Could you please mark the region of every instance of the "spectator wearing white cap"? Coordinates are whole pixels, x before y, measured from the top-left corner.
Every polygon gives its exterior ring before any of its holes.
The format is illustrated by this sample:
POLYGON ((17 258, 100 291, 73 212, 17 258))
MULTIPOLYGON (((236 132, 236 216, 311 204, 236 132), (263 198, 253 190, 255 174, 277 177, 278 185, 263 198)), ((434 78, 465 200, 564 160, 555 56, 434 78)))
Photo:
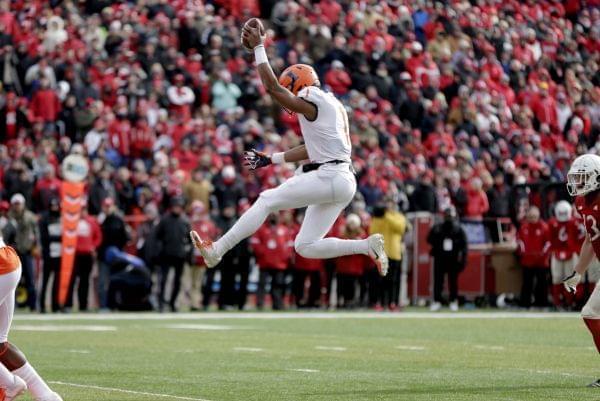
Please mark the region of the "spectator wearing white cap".
POLYGON ((9 217, 14 223, 16 231, 14 238, 14 243, 8 244, 15 248, 21 260, 25 285, 27 289, 27 305, 32 311, 36 310, 36 303, 37 299, 36 292, 33 262, 33 257, 38 253, 39 235, 39 231, 36 216, 26 208, 25 198, 22 194, 18 193, 12 196, 10 200, 10 205, 9 217))

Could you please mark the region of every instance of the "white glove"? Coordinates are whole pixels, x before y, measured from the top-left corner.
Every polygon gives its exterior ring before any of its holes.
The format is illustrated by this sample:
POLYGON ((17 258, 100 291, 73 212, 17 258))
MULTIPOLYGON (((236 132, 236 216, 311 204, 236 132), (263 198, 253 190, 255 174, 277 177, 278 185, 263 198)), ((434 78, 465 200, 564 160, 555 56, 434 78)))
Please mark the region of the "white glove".
POLYGON ((569 292, 574 294, 576 292, 576 288, 579 283, 581 279, 581 275, 577 272, 573 272, 572 274, 567 277, 563 280, 563 284, 566 290, 569 292))

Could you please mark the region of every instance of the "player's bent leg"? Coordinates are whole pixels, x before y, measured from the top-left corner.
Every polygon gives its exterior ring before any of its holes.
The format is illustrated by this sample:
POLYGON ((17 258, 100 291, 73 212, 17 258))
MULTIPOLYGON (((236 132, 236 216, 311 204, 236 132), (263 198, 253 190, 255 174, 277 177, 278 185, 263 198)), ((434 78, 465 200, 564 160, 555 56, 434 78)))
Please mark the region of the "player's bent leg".
POLYGON ((194 243, 198 248, 207 263, 208 267, 212 267, 218 263, 224 254, 234 247, 237 243, 250 236, 263 224, 269 214, 286 209, 294 209, 314 204, 332 202, 334 198, 333 184, 331 178, 318 176, 316 171, 294 176, 277 187, 262 192, 257 200, 240 218, 228 232, 215 243, 203 245, 194 239, 194 243))
POLYGON ((375 260, 378 269, 381 275, 387 274, 387 257, 385 253, 383 237, 379 234, 375 234, 364 240, 354 240, 334 238, 323 238, 327 233, 346 204, 342 202, 319 205, 308 206, 302 226, 295 240, 295 248, 297 253, 306 258, 325 259, 348 255, 359 254, 370 255, 375 260))
POLYGON ((337 238, 323 238, 331 228, 337 218, 347 203, 337 202, 332 203, 308 206, 303 222, 294 244, 296 252, 303 257, 317 259, 325 259, 354 254, 368 254, 368 240, 344 240, 337 238))

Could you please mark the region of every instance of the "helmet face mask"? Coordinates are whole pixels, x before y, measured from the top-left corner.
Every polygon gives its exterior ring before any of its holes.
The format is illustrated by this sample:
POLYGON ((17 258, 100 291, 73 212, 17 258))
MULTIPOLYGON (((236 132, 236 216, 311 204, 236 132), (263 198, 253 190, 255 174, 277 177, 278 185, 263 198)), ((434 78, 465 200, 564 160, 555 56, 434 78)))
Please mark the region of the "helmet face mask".
POLYGON ((567 175, 567 187, 568 193, 572 196, 581 196, 586 195, 596 190, 600 189, 600 156, 590 154, 586 154, 579 157, 574 161, 567 175))

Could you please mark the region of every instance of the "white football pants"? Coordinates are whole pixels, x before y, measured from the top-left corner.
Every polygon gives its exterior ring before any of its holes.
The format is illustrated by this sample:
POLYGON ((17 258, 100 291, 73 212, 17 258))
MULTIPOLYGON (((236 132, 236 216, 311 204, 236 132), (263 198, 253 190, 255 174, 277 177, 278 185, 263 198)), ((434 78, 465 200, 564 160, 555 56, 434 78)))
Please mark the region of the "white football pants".
POLYGON ((213 245, 217 254, 221 257, 238 243, 256 232, 270 214, 286 209, 296 209, 308 206, 301 228, 294 243, 297 253, 306 258, 324 259, 353 254, 368 254, 368 240, 345 240, 334 238, 324 238, 341 212, 351 202, 356 190, 356 179, 346 163, 337 165, 325 165, 318 169, 304 174, 298 169, 296 175, 292 177, 277 187, 262 192, 256 202, 246 211, 229 231, 213 245))
POLYGON ((600 263, 597 258, 594 258, 587 270, 587 275, 589 282, 596 282, 595 287, 591 294, 586 303, 581 310, 581 314, 583 318, 592 319, 600 319, 600 278, 599 280, 600 263))
POLYGON ((7 342, 9 332, 13 317, 15 298, 15 292, 21 276, 21 268, 19 268, 12 272, 0 275, 0 343, 7 342))

